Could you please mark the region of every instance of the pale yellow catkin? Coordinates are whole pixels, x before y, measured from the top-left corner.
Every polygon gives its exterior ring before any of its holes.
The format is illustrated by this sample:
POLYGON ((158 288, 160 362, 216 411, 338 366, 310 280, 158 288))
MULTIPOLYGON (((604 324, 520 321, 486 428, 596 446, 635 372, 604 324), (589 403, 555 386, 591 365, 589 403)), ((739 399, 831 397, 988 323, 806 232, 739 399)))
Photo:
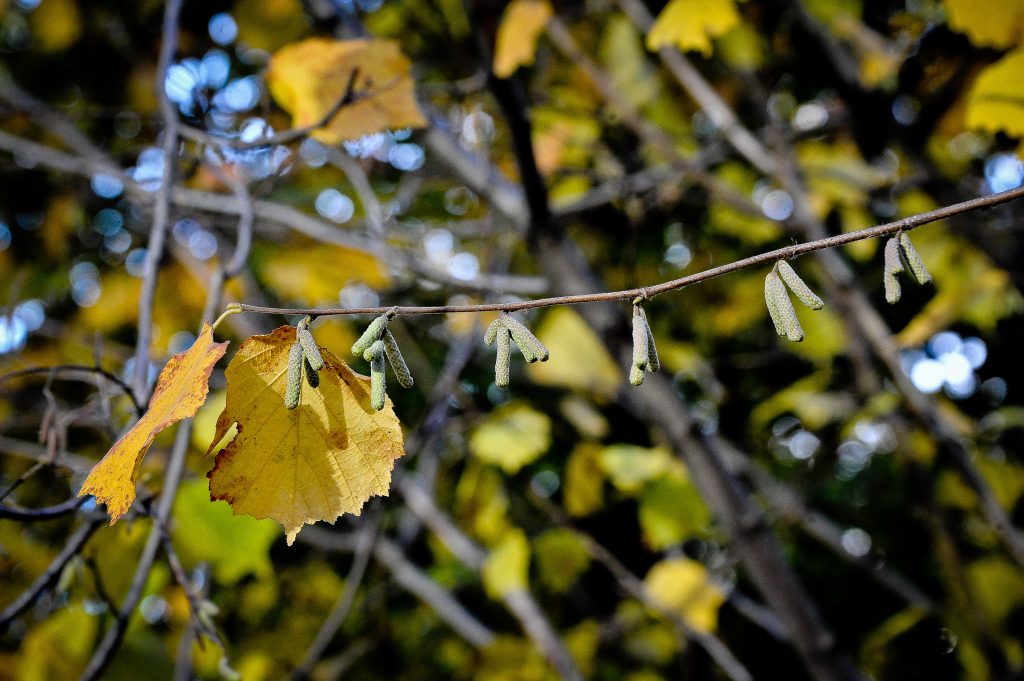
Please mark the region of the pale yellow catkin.
POLYGON ((911 242, 909 236, 905 233, 901 232, 899 235, 899 246, 904 262, 917 283, 923 285, 930 283, 932 278, 919 254, 911 242))
POLYGON ((787 261, 781 260, 777 262, 776 267, 780 276, 783 281, 802 303, 807 307, 813 310, 818 310, 822 309, 824 305, 822 299, 813 292, 787 261))
POLYGON ((641 313, 644 319, 647 334, 648 350, 648 359, 646 367, 646 372, 656 372, 660 370, 660 360, 655 343, 652 330, 645 313, 641 307, 641 313))
POLYGON ((526 326, 510 315, 505 313, 500 318, 511 334, 513 340, 519 348, 525 360, 529 363, 537 361, 546 361, 550 358, 548 350, 543 344, 526 326))
POLYGON ((381 333, 387 323, 387 315, 381 315, 370 323, 364 332, 352 346, 352 353, 357 356, 362 356, 367 349, 376 341, 380 339, 381 333))
POLYGON ((773 268, 766 279, 766 300, 770 301, 768 305, 770 313, 772 313, 777 332, 781 327, 783 334, 789 341, 798 342, 804 340, 804 334, 784 284, 773 268))
MULTIPOLYGON (((776 331, 779 336, 785 336, 786 332, 785 327, 782 322, 777 304, 778 296, 777 288, 782 286, 781 281, 773 269, 767 276, 765 282, 765 302, 776 331)), ((786 295, 783 289, 781 294, 786 295)))
POLYGON ((886 301, 890 304, 896 304, 901 299, 902 289, 896 275, 904 271, 897 238, 893 237, 887 240, 884 249, 883 283, 886 301))
POLYGON ((386 382, 383 351, 372 359, 370 363, 371 376, 371 405, 374 410, 379 411, 384 408, 386 399, 386 382))
POLYGON ((495 384, 500 387, 508 387, 510 380, 511 338, 508 328, 500 324, 495 333, 495 337, 497 342, 497 352, 495 364, 495 384))
POLYGON ((299 328, 297 331, 297 338, 303 349, 306 358, 311 368, 315 371, 320 371, 324 365, 324 361, 317 345, 310 331, 306 328, 299 328))
POLYGON ((492 321, 485 332, 484 341, 486 345, 493 345, 496 339, 499 329, 505 328, 501 320, 501 315, 492 321))
POLYGON ((384 353, 384 344, 383 340, 377 340, 364 350, 362 354, 363 359, 367 361, 371 361, 380 357, 383 357, 384 353))
POLYGON ((383 339, 385 354, 390 364, 401 387, 406 388, 411 388, 414 384, 414 380, 408 367, 401 353, 396 340, 390 331, 385 328, 383 339))
MULTIPOLYGON (((634 367, 646 368, 649 362, 649 347, 647 321, 642 309, 639 305, 634 305, 633 309, 632 326, 632 338, 633 342, 632 365, 634 367)), ((641 373, 641 383, 642 381, 642 371, 641 373)), ((639 383, 634 383, 634 385, 639 385, 639 383)))
POLYGON ((635 365, 630 366, 629 381, 632 385, 637 386, 641 385, 643 383, 645 375, 645 368, 635 365))
POLYGON ((302 368, 303 358, 303 351, 300 343, 296 342, 292 346, 289 353, 288 364, 286 379, 286 388, 284 398, 284 403, 287 409, 294 409, 299 405, 301 394, 302 368))

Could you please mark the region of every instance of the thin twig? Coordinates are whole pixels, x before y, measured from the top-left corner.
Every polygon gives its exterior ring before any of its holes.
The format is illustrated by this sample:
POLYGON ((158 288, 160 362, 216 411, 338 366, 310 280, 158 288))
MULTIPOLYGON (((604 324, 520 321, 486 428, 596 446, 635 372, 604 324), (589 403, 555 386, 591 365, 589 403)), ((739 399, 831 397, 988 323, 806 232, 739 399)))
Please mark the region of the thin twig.
POLYGON ((564 305, 649 298, 747 268, 772 263, 780 259, 787 259, 868 239, 882 237, 901 231, 909 231, 929 223, 981 209, 995 206, 1024 197, 1024 186, 1011 190, 970 200, 872 227, 776 249, 652 286, 606 292, 559 296, 509 303, 489 303, 469 305, 414 306, 349 308, 282 308, 240 304, 241 310, 269 314, 325 316, 342 315, 379 315, 392 311, 397 315, 415 315, 465 313, 492 311, 514 311, 564 305))
POLYGON ((52 374, 55 378, 63 380, 80 380, 92 383, 96 377, 101 377, 117 386, 122 392, 132 400, 132 405, 139 417, 145 412, 145 407, 137 401, 129 385, 113 374, 99 367, 85 365, 66 364, 46 367, 32 367, 7 373, 0 377, 0 384, 19 377, 43 373, 52 374), (79 373, 85 376, 75 376, 79 373))
POLYGON ((26 509, 4 505, 0 505, 0 518, 22 522, 32 522, 59 518, 74 513, 87 499, 83 497, 74 497, 54 506, 32 509, 26 509))
POLYGON ((77 555, 95 531, 103 524, 104 520, 102 516, 95 516, 84 521, 75 533, 69 537, 62 550, 35 582, 0 614, 0 632, 5 631, 12 621, 28 608, 48 589, 58 580, 62 571, 69 561, 77 555))
POLYGON ((291 674, 292 681, 304 681, 310 678, 314 667, 324 654, 336 634, 343 624, 355 601, 355 597, 361 584, 370 559, 373 554, 383 516, 380 505, 375 505, 372 515, 366 517, 357 535, 353 561, 346 579, 343 591, 331 612, 322 624, 314 640, 308 649, 302 661, 291 674))
POLYGON ((166 93, 166 75, 177 48, 178 22, 182 0, 168 0, 165 7, 155 85, 163 127, 162 151, 163 165, 161 180, 156 197, 153 221, 148 240, 143 278, 139 299, 138 334, 134 358, 135 363, 132 384, 134 394, 139 402, 145 402, 148 395, 149 356, 155 292, 169 219, 171 201, 178 163, 179 133, 178 112, 166 93))

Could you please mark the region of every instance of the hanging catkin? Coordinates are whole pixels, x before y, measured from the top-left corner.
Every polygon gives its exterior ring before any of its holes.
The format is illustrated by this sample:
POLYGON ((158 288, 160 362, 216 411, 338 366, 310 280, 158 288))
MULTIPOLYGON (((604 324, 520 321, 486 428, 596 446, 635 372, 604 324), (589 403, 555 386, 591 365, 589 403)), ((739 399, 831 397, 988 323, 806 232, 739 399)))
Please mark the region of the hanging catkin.
POLYGON ((767 275, 765 283, 765 297, 767 306, 778 334, 794 342, 801 342, 804 338, 804 334, 784 284, 774 268, 767 275))
POLYGON ((284 402, 287 409, 294 409, 298 406, 301 395, 302 367, 304 356, 302 347, 299 342, 295 342, 292 346, 289 353, 284 402))
POLYGON ((884 249, 884 258, 883 281, 886 301, 890 304, 895 304, 900 300, 902 291, 900 283, 896 275, 904 271, 897 237, 887 239, 884 249))
POLYGON ((383 338, 384 349, 386 357, 391 365, 399 384, 404 388, 411 388, 414 384, 414 380, 404 359, 399 349, 397 342, 389 329, 385 327, 383 338))
POLYGON ((779 260, 776 264, 776 268, 782 280, 803 304, 807 307, 813 310, 818 310, 822 309, 824 305, 822 300, 813 292, 796 272, 786 260, 779 260))
POLYGON ((930 283, 932 279, 919 254, 911 242, 909 237, 906 233, 900 232, 898 236, 901 255, 905 264, 917 283, 922 285, 930 283))
POLYGON ((352 353, 357 356, 362 356, 367 349, 376 341, 380 339, 382 332, 386 326, 389 316, 385 314, 378 317, 369 324, 364 332, 352 346, 352 353))

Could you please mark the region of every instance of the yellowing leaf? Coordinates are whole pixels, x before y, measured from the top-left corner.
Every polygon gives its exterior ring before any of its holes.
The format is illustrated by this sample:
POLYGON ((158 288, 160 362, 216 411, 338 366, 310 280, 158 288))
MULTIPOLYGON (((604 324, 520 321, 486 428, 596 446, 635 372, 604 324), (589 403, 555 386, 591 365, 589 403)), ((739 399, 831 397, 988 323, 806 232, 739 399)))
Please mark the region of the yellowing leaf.
POLYGON ((604 477, 600 464, 601 446, 589 443, 581 443, 572 451, 566 464, 565 473, 565 483, 563 489, 563 502, 568 514, 575 517, 587 515, 596 511, 602 507, 604 477))
POLYGON ((1018 48, 982 71, 973 85, 967 99, 966 122, 968 127, 981 129, 992 133, 1003 132, 1014 137, 1024 136, 1024 93, 1021 86, 1024 69, 1024 48, 1018 48))
POLYGON ((981 2, 974 0, 943 0, 950 28, 966 34, 975 45, 999 48, 1006 48, 1020 41, 1024 30, 1024 0, 988 0, 981 2))
POLYGON ((719 608, 726 598, 721 588, 709 580, 706 568, 699 562, 686 558, 679 558, 661 561, 652 567, 645 578, 645 585, 652 599, 663 607, 677 613, 695 630, 706 633, 712 633, 717 628, 717 616, 719 608))
POLYGON ((53 52, 65 49, 75 42, 82 33, 82 19, 75 0, 43 0, 39 5, 29 16, 31 27, 40 49, 45 52, 53 52))
POLYGON ((526 589, 528 582, 528 572, 530 552, 528 543, 523 531, 517 528, 512 528, 505 532, 498 544, 487 556, 481 574, 481 578, 486 591, 491 598, 498 599, 511 592, 526 589))
POLYGON ((669 469, 671 462, 671 455, 665 447, 646 448, 629 444, 613 444, 605 447, 600 454, 600 464, 602 469, 617 488, 626 493, 634 493, 640 490, 644 483, 657 477, 669 469))
POLYGON ((222 584, 231 585, 250 574, 258 578, 272 576, 272 567, 269 557, 270 546, 279 535, 279 528, 269 520, 259 521, 243 516, 235 516, 225 504, 210 504, 206 480, 196 479, 183 483, 174 503, 173 516, 184 530, 174 534, 174 544, 180 556, 188 563, 208 562, 213 568, 214 577, 222 584))
POLYGON ((201 333, 189 349, 173 356, 161 372, 146 413, 136 423, 107 453, 89 474, 78 495, 92 494, 100 502, 106 505, 112 524, 128 511, 136 496, 135 484, 143 458, 158 433, 182 419, 195 415, 205 400, 208 392, 208 379, 214 365, 225 353, 228 343, 214 343, 212 327, 204 323, 201 333))
POLYGON ((100 624, 100 619, 75 606, 63 608, 32 628, 24 638, 19 648, 13 677, 23 681, 46 681, 50 679, 61 679, 76 678, 82 671, 94 645, 94 639, 100 624))
POLYGON ((227 402, 217 424, 214 444, 237 422, 238 434, 217 456, 214 468, 208 473, 211 500, 226 500, 236 513, 274 519, 284 527, 290 546, 303 525, 325 519, 332 522, 343 513, 358 513, 371 496, 388 494, 394 460, 404 455, 402 430, 389 399, 380 413, 370 407, 370 380, 356 374, 330 351, 321 348, 325 363, 317 389, 304 385, 298 407, 290 411, 283 406, 289 350, 295 341, 295 327, 285 326, 269 334, 246 339, 227 368, 227 402))
POLYGON ((604 345, 578 313, 568 307, 560 307, 549 311, 538 327, 535 335, 550 349, 552 361, 529 364, 527 370, 530 379, 539 384, 566 387, 612 397, 622 383, 622 375, 618 366, 609 354, 604 345))
POLYGON ((662 47, 673 45, 684 51, 695 50, 707 56, 711 56, 712 48, 711 39, 724 35, 740 21, 733 0, 671 0, 658 16, 647 37, 647 45, 649 49, 656 50, 662 47))
POLYGON ((476 428, 469 439, 469 447, 473 454, 486 462, 500 466, 508 474, 514 474, 545 452, 550 444, 550 418, 524 404, 510 403, 494 410, 481 425, 476 428))
POLYGON ((270 288, 285 299, 311 305, 325 303, 336 304, 340 289, 349 281, 359 281, 375 289, 385 287, 389 280, 387 273, 373 254, 355 249, 331 245, 305 244, 297 247, 276 248, 262 264, 261 275, 270 288))
POLYGON ((534 61, 538 38, 553 13, 551 6, 546 0, 513 0, 506 8, 497 32, 493 68, 494 74, 500 78, 506 78, 512 75, 520 66, 532 64, 534 61))
POLYGON ((654 549, 663 549, 681 542, 688 537, 706 532, 711 523, 711 515, 699 492, 686 475, 685 468, 672 470, 647 485, 640 498, 639 519, 645 542, 654 549))
POLYGON ((540 581, 553 592, 560 593, 566 591, 589 566, 590 557, 584 542, 574 531, 564 528, 556 528, 547 531, 537 537, 533 541, 540 581))
POLYGON ((400 51, 397 42, 385 40, 358 40, 338 41, 319 38, 313 38, 285 46, 272 56, 266 78, 269 91, 276 102, 292 116, 295 128, 318 123, 342 98, 354 73, 352 93, 356 99, 341 108, 325 127, 314 132, 313 136, 329 144, 391 129, 424 127, 426 122, 418 107, 410 74, 410 62, 400 51))

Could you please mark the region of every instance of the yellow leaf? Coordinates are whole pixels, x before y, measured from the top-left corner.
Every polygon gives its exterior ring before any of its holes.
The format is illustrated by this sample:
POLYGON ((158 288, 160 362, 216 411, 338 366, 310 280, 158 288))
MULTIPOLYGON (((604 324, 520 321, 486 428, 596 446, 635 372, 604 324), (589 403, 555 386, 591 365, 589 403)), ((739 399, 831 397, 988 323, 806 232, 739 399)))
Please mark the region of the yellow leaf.
POLYGON ((511 592, 526 589, 528 581, 528 572, 530 553, 528 542, 523 531, 517 528, 510 528, 503 536, 495 548, 488 554, 481 572, 481 578, 486 591, 491 598, 498 599, 511 592))
POLYGON ((546 0, 513 0, 506 8, 497 32, 493 68, 494 74, 500 78, 506 78, 512 75, 520 66, 533 64, 535 56, 538 38, 552 15, 552 8, 546 0))
POLYGON ((740 22, 733 0, 671 0, 658 16, 647 37, 647 45, 649 50, 657 50, 666 46, 675 46, 684 51, 695 50, 709 57, 712 52, 711 39, 722 36, 740 22))
POLYGON ((634 493, 639 491, 647 481, 652 480, 668 470, 672 462, 670 452, 663 447, 647 448, 629 444, 615 444, 604 447, 600 454, 600 464, 602 469, 617 488, 626 493, 634 493))
POLYGON ((90 654, 99 625, 101 620, 76 606, 64 607, 29 630, 19 647, 14 678, 24 681, 46 681, 50 679, 75 678, 81 673, 90 654))
POLYGON ((375 255, 360 250, 332 245, 305 244, 301 246, 275 249, 262 264, 261 275, 269 287, 285 299, 311 305, 337 302, 340 289, 351 281, 359 281, 376 290, 387 285, 389 277, 375 255))
POLYGON ((686 558, 680 558, 661 561, 652 567, 645 578, 645 585, 652 599, 663 607, 677 613, 695 630, 706 633, 711 633, 717 628, 717 617, 719 608, 725 599, 725 595, 720 587, 710 581, 706 568, 699 562, 686 558))
POLYGON ((476 428, 469 439, 469 447, 474 455, 489 463, 500 466, 508 474, 514 474, 545 452, 550 444, 550 418, 524 404, 510 403, 494 410, 481 425, 476 428))
POLYGON ((328 144, 392 129, 423 127, 427 124, 416 102, 409 61, 400 51, 397 42, 386 40, 356 40, 340 41, 318 38, 312 38, 283 47, 272 56, 266 79, 270 94, 280 106, 292 115, 293 126, 300 127, 318 123, 343 97, 353 74, 352 89, 355 100, 341 108, 325 127, 314 132, 313 136, 328 144))
POLYGON ((146 412, 91 470, 78 495, 92 494, 100 502, 105 504, 113 524, 130 509, 136 495, 135 484, 143 458, 158 433, 181 420, 195 415, 204 402, 208 392, 208 379, 214 365, 225 353, 228 343, 214 343, 212 327, 204 323, 201 333, 189 349, 173 356, 161 372, 146 412))
POLYGON ((28 17, 39 48, 44 52, 53 52, 63 50, 69 47, 78 39, 82 32, 82 22, 78 7, 74 0, 43 0, 40 4, 28 17))
POLYGON ((1018 48, 982 71, 973 85, 967 99, 966 122, 968 127, 981 129, 992 133, 1003 132, 1012 137, 1024 136, 1024 93, 1021 88, 1022 76, 1024 72, 1024 48, 1018 48))
POLYGON ((567 387, 609 397, 615 394, 622 382, 621 371, 600 340, 578 313, 567 307, 559 307, 548 312, 536 331, 537 337, 548 347, 553 361, 535 363, 528 365, 527 372, 532 381, 543 385, 567 387))
POLYGON ((603 502, 603 484, 604 478, 600 464, 600 453, 602 449, 599 445, 588 443, 580 443, 571 453, 565 467, 565 482, 563 490, 563 502, 568 514, 575 517, 588 515, 600 509, 603 502))
POLYGON ((640 499, 639 519, 645 542, 654 549, 663 549, 681 542, 690 536, 705 533, 711 525, 711 514, 699 492, 689 479, 684 468, 671 470, 653 481, 645 487, 640 499))
POLYGON ((554 593, 564 593, 590 565, 590 558, 587 548, 582 539, 572 530, 565 528, 554 528, 539 535, 533 541, 540 581, 554 593))
POLYGON ((1024 0, 988 0, 981 2, 974 0, 943 0, 950 28, 958 32, 965 33, 975 45, 999 48, 1006 48, 1019 42, 1024 32, 1024 0))
POLYGON ((380 413, 370 407, 370 379, 356 374, 331 352, 321 347, 325 363, 318 389, 303 386, 299 406, 291 411, 283 406, 289 350, 296 340, 295 327, 284 326, 267 335, 250 337, 243 343, 227 368, 227 402, 218 420, 214 444, 237 422, 238 434, 217 456, 215 466, 209 473, 211 500, 226 500, 236 513, 277 520, 285 529, 289 546, 303 525, 321 520, 333 521, 344 513, 358 514, 366 500, 375 495, 387 496, 394 460, 404 455, 402 430, 389 399, 380 413))

